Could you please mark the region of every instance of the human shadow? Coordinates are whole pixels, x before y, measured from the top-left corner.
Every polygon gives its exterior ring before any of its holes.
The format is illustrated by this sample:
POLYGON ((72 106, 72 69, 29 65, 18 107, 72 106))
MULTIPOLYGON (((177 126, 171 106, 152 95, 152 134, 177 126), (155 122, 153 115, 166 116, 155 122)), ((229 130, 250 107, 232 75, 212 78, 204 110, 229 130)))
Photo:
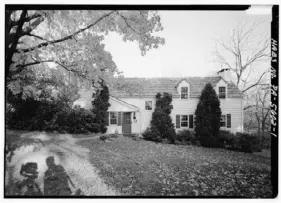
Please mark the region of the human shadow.
POLYGON ((25 179, 21 181, 16 183, 14 190, 14 194, 16 195, 25 196, 39 196, 43 195, 38 185, 35 181, 37 179, 38 175, 37 167, 37 163, 33 162, 29 162, 25 164, 22 164, 20 172, 21 175, 25 177, 25 179))
POLYGON ((55 160, 53 156, 50 156, 46 158, 46 163, 48 167, 47 171, 45 172, 44 181, 44 195, 47 196, 64 196, 71 195, 71 190, 69 186, 69 182, 74 188, 74 185, 70 178, 66 172, 63 166, 55 164, 55 160))

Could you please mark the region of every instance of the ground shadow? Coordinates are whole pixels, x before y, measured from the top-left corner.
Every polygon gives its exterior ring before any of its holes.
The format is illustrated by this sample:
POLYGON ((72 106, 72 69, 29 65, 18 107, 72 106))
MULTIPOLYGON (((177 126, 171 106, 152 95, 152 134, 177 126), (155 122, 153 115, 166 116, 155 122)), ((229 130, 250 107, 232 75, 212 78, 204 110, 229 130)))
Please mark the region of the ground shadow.
POLYGON ((48 167, 47 171, 45 172, 44 181, 44 195, 47 196, 64 196, 71 195, 71 190, 69 186, 69 182, 74 188, 74 185, 70 178, 66 172, 63 166, 55 164, 55 160, 53 156, 50 156, 46 158, 46 163, 48 167))
POLYGON ((15 184, 14 193, 15 195, 24 196, 41 196, 43 195, 38 185, 35 181, 37 179, 38 175, 37 167, 37 163, 32 162, 28 162, 28 163, 22 165, 21 167, 20 174, 25 177, 25 179, 15 184))

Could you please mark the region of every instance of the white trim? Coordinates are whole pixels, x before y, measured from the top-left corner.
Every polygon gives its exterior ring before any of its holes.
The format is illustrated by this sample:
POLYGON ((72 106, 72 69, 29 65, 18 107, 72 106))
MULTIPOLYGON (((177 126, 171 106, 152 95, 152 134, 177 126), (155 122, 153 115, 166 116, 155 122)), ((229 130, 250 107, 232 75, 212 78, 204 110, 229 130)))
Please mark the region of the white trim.
POLYGON ((225 126, 221 126, 221 118, 220 119, 220 128, 222 128, 226 129, 227 127, 227 114, 221 114, 221 117, 224 116, 225 118, 225 126))
POLYGON ((221 86, 218 86, 218 98, 221 99, 227 99, 227 87, 223 85, 219 85, 221 86), (220 98, 220 92, 219 91, 220 87, 224 87, 225 89, 225 98, 220 98))
POLYGON ((108 119, 110 120, 108 122, 109 126, 117 126, 118 124, 118 112, 115 112, 111 111, 107 113, 109 113, 108 119), (116 115, 116 124, 111 124, 111 119, 110 115, 111 113, 115 113, 116 115))
POLYGON ((146 111, 150 111, 149 112, 153 110, 153 101, 152 100, 148 100, 146 101, 145 100, 144 106, 145 106, 144 110, 146 111), (151 109, 146 109, 146 102, 152 102, 151 103, 151 109))
POLYGON ((121 99, 113 97, 114 96, 110 96, 110 100, 111 99, 123 105, 133 109, 133 110, 138 111, 139 111, 139 108, 126 102, 121 100, 121 99))
POLYGON ((180 89, 180 99, 182 100, 186 100, 190 99, 190 87, 188 86, 181 86, 180 89), (187 98, 182 98, 182 88, 187 88, 188 92, 187 90, 187 98))

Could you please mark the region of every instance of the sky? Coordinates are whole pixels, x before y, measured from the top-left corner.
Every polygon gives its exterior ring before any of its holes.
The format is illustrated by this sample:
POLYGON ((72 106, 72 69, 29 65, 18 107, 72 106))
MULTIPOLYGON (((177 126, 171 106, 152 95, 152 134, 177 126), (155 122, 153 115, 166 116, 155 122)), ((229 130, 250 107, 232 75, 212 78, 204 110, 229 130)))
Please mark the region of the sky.
POLYGON ((252 15, 248 14, 244 11, 159 11, 159 13, 164 30, 155 34, 165 38, 165 44, 156 49, 149 50, 146 55, 142 56, 137 44, 134 42, 124 42, 118 34, 112 33, 105 38, 105 49, 111 53, 119 71, 122 71, 125 77, 170 77, 213 76, 216 71, 220 70, 220 65, 214 62, 213 52, 215 48, 215 40, 224 39, 229 36, 231 31, 237 23, 241 21, 250 23, 257 20, 264 22, 257 32, 257 35, 267 33, 270 37, 270 27, 271 15, 252 15))

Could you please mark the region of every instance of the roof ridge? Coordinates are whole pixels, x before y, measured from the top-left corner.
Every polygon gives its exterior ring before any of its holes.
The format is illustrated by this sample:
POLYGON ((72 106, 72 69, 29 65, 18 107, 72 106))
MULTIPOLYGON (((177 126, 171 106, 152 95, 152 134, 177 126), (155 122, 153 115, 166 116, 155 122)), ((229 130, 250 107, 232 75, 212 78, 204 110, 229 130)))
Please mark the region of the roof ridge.
POLYGON ((135 78, 140 79, 178 79, 193 78, 223 78, 220 76, 188 76, 184 77, 123 77, 123 79, 137 79, 135 78))

